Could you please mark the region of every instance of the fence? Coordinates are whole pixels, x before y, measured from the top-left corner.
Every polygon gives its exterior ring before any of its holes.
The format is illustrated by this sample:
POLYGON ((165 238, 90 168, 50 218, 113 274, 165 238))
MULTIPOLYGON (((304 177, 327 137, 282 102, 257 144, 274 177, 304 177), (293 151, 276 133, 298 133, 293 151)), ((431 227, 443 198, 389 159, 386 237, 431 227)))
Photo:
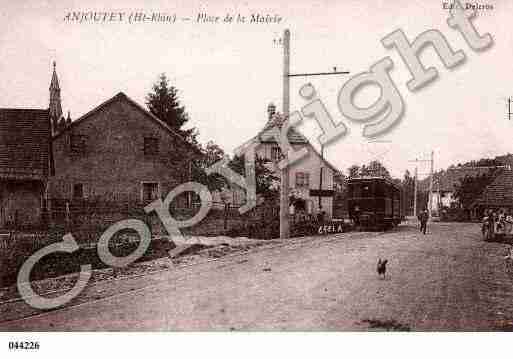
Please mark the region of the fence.
MULTIPOLYGON (((50 228, 59 228, 65 231, 72 232, 79 242, 95 241, 110 225, 125 219, 138 219, 146 223, 153 234, 166 234, 165 229, 156 212, 146 213, 143 208, 150 202, 130 201, 106 201, 74 200, 54 198, 49 201, 49 220, 50 228)), ((207 217, 192 227, 181 229, 182 233, 194 235, 217 235, 224 234, 236 227, 246 226, 250 222, 261 220, 261 211, 251 211, 243 216, 239 212, 239 207, 219 202, 212 202, 207 217)), ((193 203, 186 208, 180 201, 171 204, 170 209, 171 216, 177 220, 184 220, 193 217, 198 211, 201 205, 200 203, 193 203)))
POLYGON ((4 253, 8 252, 15 242, 19 246, 21 241, 23 246, 27 248, 29 251, 43 247, 48 243, 49 239, 48 233, 46 232, 25 233, 13 231, 5 231, 0 234, 0 250, 5 257, 4 253))

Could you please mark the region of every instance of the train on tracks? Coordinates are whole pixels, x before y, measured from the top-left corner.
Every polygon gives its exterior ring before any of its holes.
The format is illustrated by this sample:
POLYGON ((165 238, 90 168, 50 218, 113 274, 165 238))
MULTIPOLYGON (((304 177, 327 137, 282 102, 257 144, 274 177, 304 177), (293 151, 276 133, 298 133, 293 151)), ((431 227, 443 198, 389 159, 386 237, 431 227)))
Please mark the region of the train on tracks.
POLYGON ((383 230, 395 227, 405 218, 403 200, 403 196, 401 187, 385 177, 359 177, 348 180, 348 190, 347 209, 350 217, 354 222, 357 227, 378 230, 383 230))

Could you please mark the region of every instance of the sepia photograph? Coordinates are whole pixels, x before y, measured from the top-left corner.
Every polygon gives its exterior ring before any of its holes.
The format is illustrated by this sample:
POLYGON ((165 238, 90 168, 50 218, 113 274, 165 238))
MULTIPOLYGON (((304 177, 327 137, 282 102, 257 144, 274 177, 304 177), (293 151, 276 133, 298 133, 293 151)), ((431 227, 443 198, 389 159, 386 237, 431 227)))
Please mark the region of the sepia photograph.
POLYGON ((0 17, 0 344, 8 357, 18 352, 67 353, 53 341, 68 334, 74 349, 99 350, 107 338, 124 343, 127 357, 139 339, 172 343, 175 334, 191 333, 189 347, 199 347, 203 337, 216 332, 222 342, 238 334, 244 348, 273 341, 300 350, 310 339, 358 342, 360 348, 408 341, 411 351, 440 335, 494 334, 491 340, 513 330, 513 27, 513 1, 415 0, 302 0, 298 1, 190 0, 103 0, 79 1, 21 0, 1 3, 0 17))

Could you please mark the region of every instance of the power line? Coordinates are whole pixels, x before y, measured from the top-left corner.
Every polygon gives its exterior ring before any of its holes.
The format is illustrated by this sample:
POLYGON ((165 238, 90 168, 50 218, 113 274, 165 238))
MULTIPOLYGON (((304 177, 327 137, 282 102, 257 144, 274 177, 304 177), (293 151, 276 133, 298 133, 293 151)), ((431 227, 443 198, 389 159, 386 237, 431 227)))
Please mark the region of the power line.
POLYGON ((290 74, 287 76, 292 77, 298 77, 317 76, 327 76, 332 75, 347 74, 351 73, 348 71, 336 71, 332 72, 328 72, 310 73, 306 73, 290 74))
MULTIPOLYGON (((295 77, 326 76, 348 74, 349 74, 349 71, 337 71, 337 67, 333 67, 333 72, 319 72, 290 74, 290 31, 286 29, 283 36, 283 40, 274 40, 275 44, 283 45, 283 114, 286 121, 289 117, 290 105, 290 78, 295 77)), ((288 238, 290 234, 289 201, 289 171, 288 166, 284 166, 281 172, 280 206, 280 238, 283 239, 288 238)), ((323 164, 321 161, 319 183, 319 214, 322 209, 322 203, 321 194, 323 178, 323 164)), ((321 146, 321 160, 324 161, 324 146, 321 146)), ((288 154, 284 154, 286 158, 288 154)))

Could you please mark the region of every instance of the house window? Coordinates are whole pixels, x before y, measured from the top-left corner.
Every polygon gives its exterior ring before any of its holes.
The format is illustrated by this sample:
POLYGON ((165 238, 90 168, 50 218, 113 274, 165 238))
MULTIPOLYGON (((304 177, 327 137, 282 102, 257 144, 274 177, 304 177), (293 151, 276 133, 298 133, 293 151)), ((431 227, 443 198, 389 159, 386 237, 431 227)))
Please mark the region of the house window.
POLYGON ((282 156, 281 155, 281 151, 280 147, 276 146, 272 146, 274 147, 271 147, 271 160, 274 161, 280 161, 282 156))
POLYGON ((145 156, 153 156, 158 154, 159 152, 159 143, 158 138, 150 137, 145 137, 144 140, 144 152, 145 156))
POLYGON ((303 172, 297 172, 296 175, 296 187, 309 187, 309 173, 303 172))
POLYGON ((81 155, 85 153, 86 147, 86 136, 82 135, 71 135, 70 138, 70 145, 71 153, 73 154, 77 154, 81 155))
POLYGON ((77 183, 73 185, 73 190, 72 197, 75 199, 80 199, 84 197, 83 183, 77 183))
POLYGON ((157 199, 159 196, 159 186, 157 182, 145 182, 143 183, 142 184, 142 200, 145 201, 149 201, 157 199))

